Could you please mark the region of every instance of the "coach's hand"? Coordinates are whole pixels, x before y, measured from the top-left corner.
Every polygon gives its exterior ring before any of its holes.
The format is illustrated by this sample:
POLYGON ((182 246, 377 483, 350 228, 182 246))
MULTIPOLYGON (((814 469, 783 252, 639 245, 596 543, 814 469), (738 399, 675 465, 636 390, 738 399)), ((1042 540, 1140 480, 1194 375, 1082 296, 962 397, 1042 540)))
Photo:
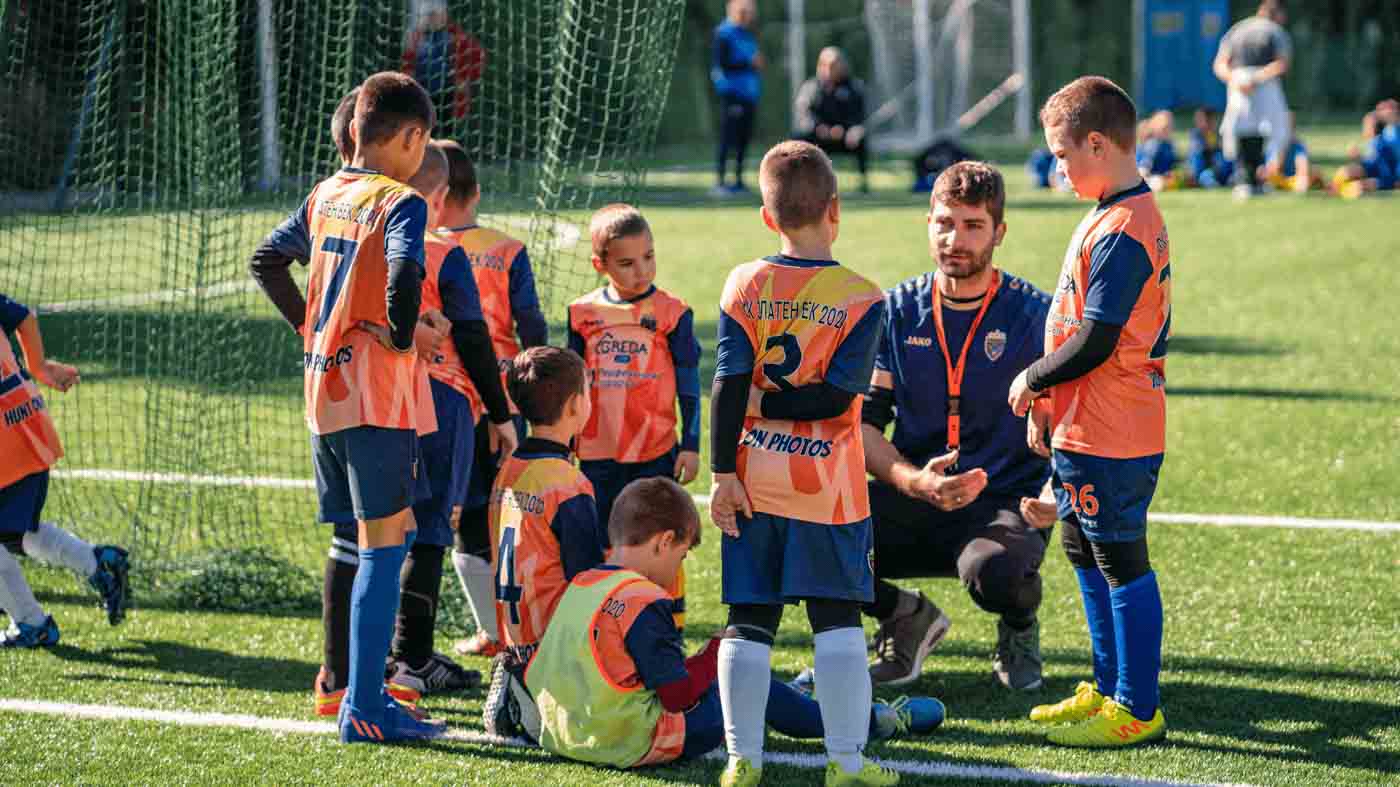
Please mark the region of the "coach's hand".
POLYGON ((64 393, 81 380, 78 371, 74 366, 51 360, 45 360, 44 363, 32 370, 35 379, 47 386, 64 393))
POLYGON ((1023 370, 1014 380, 1010 387, 1008 395, 1008 402, 1014 414, 1018 417, 1024 417, 1035 399, 1042 395, 1030 389, 1027 380, 1028 370, 1023 370))
POLYGON ((510 419, 501 423, 491 423, 488 432, 488 440, 489 450, 492 455, 498 457, 497 462, 502 462, 514 453, 519 444, 519 437, 514 419, 510 419))
POLYGON ((697 477, 699 466, 699 453, 694 451, 680 451, 677 457, 673 471, 673 476, 677 482, 683 485, 688 484, 697 477))
POLYGON ((710 513, 712 521, 724 534, 733 537, 738 537, 737 515, 740 511, 747 517, 752 518, 752 508, 745 488, 734 473, 715 473, 713 479, 710 506, 710 513))
POLYGON ((954 451, 932 458, 920 470, 908 465, 895 465, 904 468, 903 472, 895 469, 897 486, 906 496, 924 500, 945 511, 951 511, 963 508, 973 502, 987 486, 988 480, 985 470, 978 468, 952 475, 946 474, 947 469, 956 463, 959 452, 954 451))
POLYGON ((1027 442, 1029 447, 1034 453, 1047 458, 1051 455, 1049 440, 1052 418, 1052 411, 1047 399, 1039 399, 1032 404, 1027 422, 1027 442))
POLYGON ((1022 516, 1031 527, 1038 529, 1043 529, 1053 526, 1057 519, 1057 505, 1049 483, 1047 483, 1037 499, 1022 497, 1020 503, 1020 511, 1022 516))

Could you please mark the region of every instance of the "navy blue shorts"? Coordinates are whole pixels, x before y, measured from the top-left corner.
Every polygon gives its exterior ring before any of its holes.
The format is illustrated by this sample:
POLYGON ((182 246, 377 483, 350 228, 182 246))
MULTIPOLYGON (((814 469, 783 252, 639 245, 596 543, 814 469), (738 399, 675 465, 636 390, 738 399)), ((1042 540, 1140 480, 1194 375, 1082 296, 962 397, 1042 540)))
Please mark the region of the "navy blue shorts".
POLYGON ((384 518, 409 508, 427 486, 427 478, 419 460, 419 440, 414 430, 362 426, 311 437, 312 456, 318 492, 320 521, 334 523, 384 518))
MULTIPOLYGON (((497 475, 501 457, 490 451, 489 416, 483 416, 475 427, 475 435, 474 460, 465 509, 469 511, 487 507, 491 488, 497 475)), ((516 414, 513 418, 516 428, 519 441, 523 442, 527 435, 527 425, 524 417, 516 414)))
POLYGON ((1089 541, 1104 543, 1129 542, 1145 538, 1148 508, 1154 495, 1163 458, 1162 454, 1130 459, 1113 459, 1080 454, 1056 449, 1052 459, 1052 481, 1060 520, 1077 524, 1089 541))
POLYGON ((608 460, 580 461, 580 471, 593 484, 599 520, 605 531, 613 504, 623 488, 634 480, 657 477, 674 478, 675 463, 679 450, 678 446, 673 446, 670 450, 655 459, 646 462, 624 463, 608 460))
POLYGON ((41 513, 47 498, 50 474, 47 469, 24 477, 0 490, 0 534, 20 534, 37 530, 41 513))
POLYGON ((739 537, 721 536, 722 578, 722 599, 725 604, 756 604, 777 605, 812 598, 872 602, 874 589, 872 524, 870 518, 844 525, 828 525, 756 512, 752 520, 738 516, 739 537))
POLYGON ((433 378, 430 382, 439 430, 420 438, 420 453, 430 484, 430 497, 413 505, 418 530, 417 543, 446 547, 451 545, 467 497, 475 446, 475 426, 470 404, 466 397, 447 385, 433 378))

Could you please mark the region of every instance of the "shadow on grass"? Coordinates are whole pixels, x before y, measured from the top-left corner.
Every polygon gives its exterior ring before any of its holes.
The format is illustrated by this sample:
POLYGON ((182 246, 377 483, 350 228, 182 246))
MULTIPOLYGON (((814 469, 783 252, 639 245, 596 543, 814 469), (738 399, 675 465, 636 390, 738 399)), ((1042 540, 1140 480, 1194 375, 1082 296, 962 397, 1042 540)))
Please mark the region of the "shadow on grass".
POLYGON ((1174 335, 1170 338, 1169 353, 1175 354, 1230 356, 1273 356, 1290 354, 1292 350, 1284 345, 1272 342, 1261 341, 1245 337, 1206 335, 1174 335))
MULTIPOLYGON (((138 584, 133 593, 133 604, 129 614, 139 616, 143 611, 150 610, 172 613, 185 613, 221 616, 249 615, 261 618, 296 619, 319 619, 321 612, 319 606, 307 606, 279 609, 238 610, 212 608, 192 609, 188 602, 176 598, 169 592, 143 590, 138 584)), ((46 604, 61 604, 98 607, 100 602, 95 594, 42 591, 36 591, 36 597, 46 604)))
POLYGON ((319 664, 301 660, 261 656, 250 656, 172 641, 130 640, 121 646, 92 651, 59 643, 50 650, 54 655, 66 661, 116 669, 151 670, 183 676, 197 676, 205 680, 201 683, 120 675, 80 675, 81 680, 141 681, 159 685, 216 687, 220 685, 281 693, 306 693, 319 664))
POLYGON ((1396 401, 1394 397, 1353 391, 1292 389, 1255 386, 1168 386, 1167 391, 1171 396, 1226 398, 1254 398, 1305 401, 1324 401, 1370 403, 1380 403, 1396 401))
MULTIPOLYGON (((1170 732, 1166 744, 1269 760, 1372 769, 1385 774, 1400 774, 1400 760, 1378 746, 1381 732, 1400 726, 1400 710, 1385 703, 1317 696, 1268 688, 1269 682, 1355 683, 1390 686, 1395 676, 1381 672, 1303 667, 1204 657, 1174 657, 1168 654, 1164 661, 1166 676, 1161 689, 1170 732), (1171 732, 1209 735, 1217 742, 1204 743, 1169 737, 1171 732), (1254 681, 1255 686, 1242 686, 1219 680, 1221 674, 1254 681), (1368 748, 1362 740, 1378 741, 1368 748)), ((990 665, 984 670, 937 670, 938 659, 947 656, 981 659, 989 656, 986 645, 956 641, 943 644, 929 662, 933 665, 915 684, 898 689, 900 693, 936 695, 947 704, 949 717, 990 721, 1021 721, 1033 705, 1056 701, 1072 693, 1081 676, 1049 679, 1037 692, 1013 693, 1002 689, 992 678, 990 665)), ((1012 742, 1040 745, 1044 739, 1038 732, 983 731, 952 726, 938 734, 948 740, 992 747, 1012 742)), ((1078 665, 1088 674, 1088 652, 1049 648, 1042 653, 1046 663, 1078 665)))

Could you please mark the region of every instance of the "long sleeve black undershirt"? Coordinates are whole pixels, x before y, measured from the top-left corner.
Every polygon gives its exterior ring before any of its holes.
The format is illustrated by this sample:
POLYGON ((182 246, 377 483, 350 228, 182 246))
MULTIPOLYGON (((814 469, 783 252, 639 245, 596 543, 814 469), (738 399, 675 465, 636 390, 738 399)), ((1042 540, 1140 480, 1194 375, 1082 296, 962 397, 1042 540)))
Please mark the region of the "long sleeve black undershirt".
POLYGON ((747 409, 752 373, 741 373, 716 378, 713 385, 711 403, 711 471, 718 473, 732 473, 736 471, 738 446, 747 409))
POLYGON ((400 258, 389 261, 386 291, 386 306, 391 342, 399 352, 409 352, 413 347, 414 334, 421 303, 422 270, 420 264, 412 260, 400 258))
POLYGON ((283 254, 271 242, 264 240, 254 252, 248 266, 250 274, 292 328, 299 331, 305 319, 306 303, 290 272, 290 265, 296 260, 283 254))
POLYGON ((823 381, 785 391, 771 391, 764 394, 761 401, 761 411, 764 418, 804 421, 822 420, 838 416, 847 410, 856 395, 823 381))
POLYGON ((867 398, 862 409, 862 422, 871 425, 882 432, 894 419, 895 411, 894 391, 890 389, 871 386, 867 394, 867 398))
POLYGON ((1027 385, 1032 391, 1041 392, 1051 387, 1077 379, 1089 373, 1105 362, 1112 354, 1117 345, 1123 326, 1100 323, 1086 318, 1079 330, 1056 351, 1036 361, 1027 371, 1027 385))
POLYGON ((487 324, 484 320, 453 321, 451 332, 451 339, 466 371, 482 400, 493 423, 503 423, 511 419, 507 396, 502 386, 498 360, 487 324))

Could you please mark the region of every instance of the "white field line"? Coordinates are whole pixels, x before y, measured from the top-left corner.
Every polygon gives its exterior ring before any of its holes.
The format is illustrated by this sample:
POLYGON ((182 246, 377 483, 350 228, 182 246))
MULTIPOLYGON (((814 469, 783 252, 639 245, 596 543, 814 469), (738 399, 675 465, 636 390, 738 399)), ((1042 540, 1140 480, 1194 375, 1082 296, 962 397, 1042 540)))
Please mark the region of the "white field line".
MULTIPOLYGON (((257 284, 250 279, 230 281, 199 287, 169 289, 107 297, 83 299, 41 304, 37 310, 42 314, 51 314, 100 308, 141 306, 200 297, 215 297, 257 290, 257 284)), ((567 250, 576 245, 581 237, 581 229, 573 223, 561 220, 550 219, 551 224, 549 245, 556 250, 567 250)), ((499 224, 523 230, 531 230, 531 219, 527 216, 505 214, 494 216, 483 215, 483 221, 489 224, 499 224)))
POLYGON ((141 306, 156 303, 168 302, 195 297, 215 297, 258 289, 256 283, 250 279, 225 282, 202 287, 171 289, 102 298, 84 299, 42 304, 37 308, 42 315, 107 307, 141 306))
MULTIPOLYGON (((128 707, 11 699, 0 699, 0 711, 63 716, 73 718, 109 721, 141 721, 195 727, 220 727, 279 733, 308 734, 335 734, 335 723, 259 717, 253 715, 154 710, 128 707)), ((1245 787, 1241 785, 1176 781, 1103 774, 1090 774, 997 766, 962 765, 931 761, 895 760, 879 760, 883 765, 904 774, 944 778, 1083 785, 1113 787, 1245 787)), ((768 752, 763 756, 766 762, 816 770, 825 769, 826 759, 823 755, 785 752, 768 752)), ((532 745, 518 739, 509 739, 468 730, 451 730, 445 738, 475 744, 528 748, 532 745)), ((717 750, 707 756, 713 760, 724 759, 723 751, 717 750)))
MULTIPOLYGON (((309 479, 250 476, 203 475, 167 472, 151 472, 85 468, 81 469, 54 469, 54 477, 82 480, 121 482, 142 482, 280 489, 315 489, 314 481, 309 479)), ((1400 522, 1392 522, 1321 518, 1306 518, 1282 516, 1188 513, 1149 513, 1149 521, 1164 524, 1182 524, 1227 527, 1276 527, 1298 529, 1346 530, 1400 533, 1400 522)), ((710 495, 698 493, 691 495, 698 505, 709 505, 710 495)))

